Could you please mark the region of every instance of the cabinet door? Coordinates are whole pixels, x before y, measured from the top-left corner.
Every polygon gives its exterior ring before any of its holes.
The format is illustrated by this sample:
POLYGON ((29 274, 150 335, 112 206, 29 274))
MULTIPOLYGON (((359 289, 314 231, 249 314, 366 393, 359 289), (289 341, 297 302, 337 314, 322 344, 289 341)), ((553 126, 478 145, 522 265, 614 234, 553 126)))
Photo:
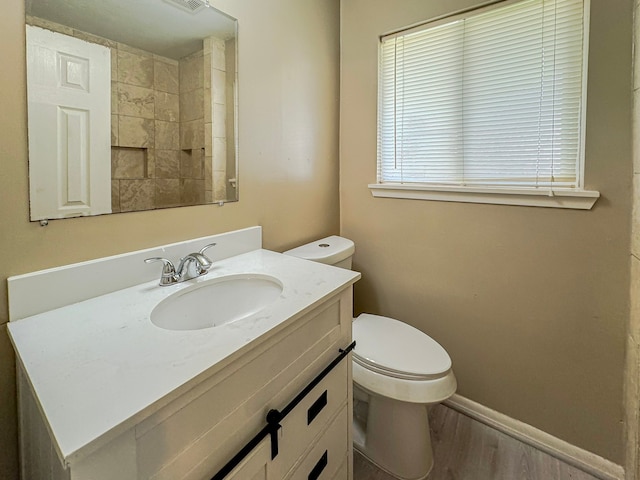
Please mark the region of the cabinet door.
POLYGON ((269 474, 271 458, 270 457, 270 438, 266 437, 253 451, 249 456, 225 477, 225 480, 278 480, 273 478, 269 474))
MULTIPOLYGON (((266 413, 272 408, 282 408, 312 380, 335 356, 338 349, 346 343, 340 337, 340 303, 332 302, 320 307, 298 322, 297 327, 265 350, 249 354, 252 358, 239 369, 195 398, 186 399, 187 403, 173 402, 183 408, 170 405, 137 427, 137 452, 140 477, 156 480, 173 480, 185 478, 185 472, 191 472, 187 480, 202 480, 207 472, 215 472, 264 426, 266 413), (200 464, 197 474, 193 469, 194 464, 200 464)), ((292 441, 297 451, 283 446, 277 459, 280 467, 285 457, 290 458, 282 473, 286 473, 294 460, 302 454, 312 437, 306 436, 303 444, 297 435, 292 441)), ((325 423, 325 417, 335 401, 342 402, 346 395, 346 382, 342 380, 342 390, 329 395, 327 408, 322 410, 312 426, 312 430, 325 423)), ((306 409, 304 417, 306 427, 306 409)))

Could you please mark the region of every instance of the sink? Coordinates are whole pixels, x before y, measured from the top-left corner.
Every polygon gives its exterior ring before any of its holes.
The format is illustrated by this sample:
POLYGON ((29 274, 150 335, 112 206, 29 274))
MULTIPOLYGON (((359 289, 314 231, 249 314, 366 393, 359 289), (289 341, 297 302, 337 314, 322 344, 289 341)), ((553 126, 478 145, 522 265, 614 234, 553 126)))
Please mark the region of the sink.
POLYGON ((258 274, 237 274, 205 280, 179 291, 164 299, 152 310, 150 318, 152 323, 161 328, 171 330, 196 330, 216 327, 240 320, 260 311, 279 297, 284 285, 276 278, 268 275, 258 274))

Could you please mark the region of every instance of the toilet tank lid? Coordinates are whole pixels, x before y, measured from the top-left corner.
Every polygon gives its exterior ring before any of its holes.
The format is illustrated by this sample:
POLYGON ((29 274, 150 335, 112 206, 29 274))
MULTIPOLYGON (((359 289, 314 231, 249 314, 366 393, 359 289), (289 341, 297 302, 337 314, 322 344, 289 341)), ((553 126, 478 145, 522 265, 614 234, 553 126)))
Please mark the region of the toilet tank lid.
POLYGON ((334 235, 312 242, 284 252, 284 254, 331 265, 335 264, 353 255, 355 251, 355 247, 354 242, 346 238, 334 235))

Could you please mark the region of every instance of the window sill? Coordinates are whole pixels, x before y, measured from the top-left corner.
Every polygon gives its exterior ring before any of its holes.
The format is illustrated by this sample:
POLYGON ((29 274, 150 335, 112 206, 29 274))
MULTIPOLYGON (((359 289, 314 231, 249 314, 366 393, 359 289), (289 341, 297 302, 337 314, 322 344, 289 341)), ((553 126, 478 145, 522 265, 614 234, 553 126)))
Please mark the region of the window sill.
POLYGON ((370 184, 369 188, 374 197, 457 202, 546 207, 590 210, 600 195, 597 191, 574 189, 558 189, 551 192, 546 189, 535 188, 493 187, 432 186, 412 184, 370 184))

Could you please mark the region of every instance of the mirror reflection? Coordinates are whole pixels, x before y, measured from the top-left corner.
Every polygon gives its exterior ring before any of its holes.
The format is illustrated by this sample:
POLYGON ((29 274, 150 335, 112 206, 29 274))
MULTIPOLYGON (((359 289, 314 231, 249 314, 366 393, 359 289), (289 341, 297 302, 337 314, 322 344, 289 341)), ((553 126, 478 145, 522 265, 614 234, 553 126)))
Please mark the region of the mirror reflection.
POLYGON ((205 0, 26 0, 30 196, 32 220, 61 218, 233 201, 237 200, 237 21, 209 6, 205 0))

